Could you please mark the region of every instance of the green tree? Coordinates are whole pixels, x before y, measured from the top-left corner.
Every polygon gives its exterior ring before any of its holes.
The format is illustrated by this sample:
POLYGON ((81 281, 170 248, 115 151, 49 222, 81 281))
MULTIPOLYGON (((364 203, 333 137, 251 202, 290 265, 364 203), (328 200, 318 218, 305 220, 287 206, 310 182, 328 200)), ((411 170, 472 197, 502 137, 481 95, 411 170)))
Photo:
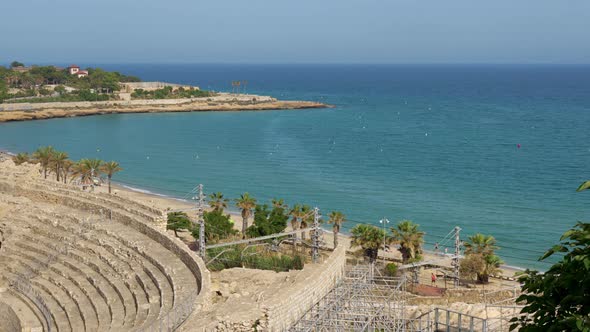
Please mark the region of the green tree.
POLYGON ((45 180, 47 177, 47 170, 48 172, 50 166, 53 159, 54 153, 56 152, 53 147, 49 146, 45 146, 47 147, 41 147, 36 150, 33 154, 33 158, 35 162, 40 164, 42 169, 45 180))
POLYGON ((473 260, 480 259, 482 268, 477 274, 478 282, 485 283, 489 282, 489 275, 497 272, 500 265, 503 263, 498 256, 494 253, 498 248, 496 245, 496 241, 494 237, 490 235, 486 235, 480 233, 470 236, 464 244, 465 248, 465 255, 473 260))
POLYGON ((102 164, 100 169, 103 173, 107 175, 108 181, 108 189, 109 195, 111 192, 111 181, 114 174, 118 172, 123 170, 118 163, 114 161, 109 161, 111 162, 106 162, 102 164))
MULTIPOLYGON (((300 226, 299 221, 299 217, 301 214, 301 206, 300 204, 296 204, 290 209, 289 214, 292 217, 291 222, 291 227, 294 231, 298 230, 300 226)), ((294 234, 293 235, 293 251, 295 254, 297 242, 298 237, 296 233, 294 234)))
POLYGON ((392 237, 393 241, 399 244, 403 262, 406 263, 412 259, 416 258, 422 251, 421 247, 424 242, 424 232, 419 231, 419 225, 409 220, 401 220, 395 228, 391 227, 392 237))
POLYGON ((101 166, 103 161, 99 159, 82 159, 76 163, 74 167, 74 176, 78 177, 85 188, 88 185, 93 185, 94 181, 94 178, 100 175, 101 166))
POLYGON ((273 207, 272 211, 267 204, 262 205, 257 205, 254 214, 254 221, 252 226, 248 227, 247 234, 250 237, 257 237, 280 233, 284 231, 287 226, 287 223, 289 216, 283 207, 273 207))
POLYGON ((284 199, 279 199, 275 198, 273 199, 272 200, 272 206, 275 208, 282 208, 286 210, 288 209, 288 206, 285 204, 284 199))
POLYGON ((210 201, 209 199, 209 204, 214 210, 218 210, 222 211, 227 208, 229 200, 229 199, 225 198, 223 194, 221 192, 217 192, 209 195, 210 201))
POLYGON ((65 162, 68 158, 69 157, 67 153, 59 151, 55 151, 53 154, 51 162, 52 162, 53 167, 56 174, 56 181, 60 182, 60 176, 62 172, 63 166, 65 162))
POLYGON ((371 263, 375 262, 377 258, 379 248, 383 248, 383 245, 391 242, 391 238, 386 236, 386 232, 382 229, 371 225, 359 224, 352 228, 351 233, 351 247, 361 247, 371 263))
MULTIPOLYGON (((525 303, 520 316, 512 319, 511 331, 517 329, 524 332, 549 331, 590 331, 590 223, 578 222, 575 227, 564 233, 560 239, 561 243, 554 246, 543 255, 539 260, 544 260, 557 253, 564 254, 563 258, 555 264, 546 272, 542 274, 537 271, 527 269, 518 280, 521 284, 522 294, 516 301, 525 303)), ((578 192, 590 189, 590 181, 586 181, 577 188, 578 192)))
POLYGON ((495 253, 493 252, 499 248, 496 245, 496 241, 494 237, 490 235, 486 235, 479 233, 470 236, 464 244, 465 248, 465 254, 469 254, 476 253, 484 255, 489 255, 495 253))
MULTIPOLYGON (((238 231, 234 229, 234 225, 230 218, 230 215, 224 214, 222 210, 215 209, 211 211, 205 211, 203 215, 205 224, 205 237, 206 243, 213 242, 217 242, 221 240, 225 239, 238 233, 238 231)), ((191 232, 193 237, 197 240, 199 239, 200 230, 199 227, 194 227, 191 232)))
POLYGON ((565 254, 561 260, 555 264, 546 272, 542 274, 536 271, 527 269, 519 279, 522 286, 522 295, 516 300, 525 303, 520 316, 512 319, 511 331, 517 329, 524 332, 549 331, 590 331, 590 223, 583 223, 579 222, 574 228, 564 233, 560 240, 560 244, 554 246, 539 259, 543 260, 557 253, 565 254))
POLYGON ((11 68, 22 67, 24 67, 24 64, 20 62, 16 61, 13 61, 10 65, 11 68))
MULTIPOLYGON (((300 212, 299 219, 299 224, 301 229, 305 229, 309 227, 309 226, 313 221, 313 209, 308 205, 303 205, 300 212)), ((302 233, 301 231, 302 241, 306 241, 306 233, 304 230, 302 233)))
POLYGON ((75 164, 75 163, 68 159, 69 160, 65 160, 62 166, 63 176, 63 182, 66 183, 67 183, 67 177, 73 168, 75 164))
POLYGON ((54 91, 60 95, 62 95, 66 93, 66 89, 63 85, 59 85, 54 88, 54 91))
POLYGON ((398 266, 394 263, 388 263, 385 267, 385 273, 387 276, 394 277, 397 273, 398 270, 398 266))
POLYGON ((334 240, 333 238, 334 247, 335 249, 338 245, 338 235, 340 231, 341 227, 341 226, 345 221, 345 215, 341 212, 336 211, 332 211, 329 215, 329 218, 328 223, 333 225, 333 234, 334 240))
POLYGON ((191 226, 191 222, 188 216, 185 212, 172 212, 167 214, 167 223, 166 230, 173 230, 176 237, 178 238, 177 231, 182 230, 188 230, 191 226))
POLYGON ((0 77, 0 103, 9 98, 8 90, 8 86, 5 80, 5 78, 0 77))
POLYGON ((252 214, 252 210, 256 205, 256 199, 250 196, 250 194, 246 192, 246 193, 242 194, 240 198, 236 199, 236 206, 241 209, 241 214, 243 222, 242 225, 242 235, 245 239, 246 234, 246 230, 248 227, 248 219, 252 214))
POLYGON ((30 161, 30 157, 28 153, 19 153, 11 158, 16 165, 22 165, 20 164, 26 163, 30 161))
POLYGON ((480 254, 472 254, 468 255, 460 261, 460 272, 461 276, 468 278, 472 280, 475 280, 481 272, 485 269, 483 256, 480 254))

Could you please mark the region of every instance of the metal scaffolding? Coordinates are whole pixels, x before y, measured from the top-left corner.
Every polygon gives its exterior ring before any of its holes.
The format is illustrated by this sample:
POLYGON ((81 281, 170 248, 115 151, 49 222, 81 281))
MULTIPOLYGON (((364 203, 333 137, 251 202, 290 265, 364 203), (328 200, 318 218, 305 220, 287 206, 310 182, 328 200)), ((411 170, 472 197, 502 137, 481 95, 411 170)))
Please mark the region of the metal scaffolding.
POLYGON ((372 265, 357 265, 347 270, 343 278, 336 287, 310 309, 289 331, 295 332, 343 331, 400 331, 404 330, 405 312, 405 277, 398 278, 386 277, 376 274, 372 265))

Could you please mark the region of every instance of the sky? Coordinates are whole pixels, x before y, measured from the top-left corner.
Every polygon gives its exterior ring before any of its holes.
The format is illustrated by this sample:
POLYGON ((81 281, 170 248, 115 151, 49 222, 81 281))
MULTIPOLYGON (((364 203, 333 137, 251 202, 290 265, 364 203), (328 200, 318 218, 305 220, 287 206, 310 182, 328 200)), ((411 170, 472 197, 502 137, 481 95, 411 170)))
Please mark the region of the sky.
POLYGON ((19 59, 26 63, 239 63, 553 63, 563 64, 590 63, 590 0, 584 0, 343 0, 218 0, 214 1, 180 0, 8 0, 0 2, 0 64, 19 59))

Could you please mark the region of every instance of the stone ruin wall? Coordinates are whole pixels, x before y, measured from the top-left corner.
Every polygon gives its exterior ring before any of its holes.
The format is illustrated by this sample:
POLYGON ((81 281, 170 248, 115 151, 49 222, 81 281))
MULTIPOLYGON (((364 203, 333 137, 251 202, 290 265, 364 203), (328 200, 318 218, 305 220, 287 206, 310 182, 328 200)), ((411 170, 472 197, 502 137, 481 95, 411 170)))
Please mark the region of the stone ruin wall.
POLYGON ((308 270, 308 271, 303 270, 296 283, 290 287, 279 293, 266 303, 264 307, 265 315, 267 322, 267 331, 283 331, 288 329, 316 303, 334 288, 338 281, 343 277, 346 260, 346 255, 345 246, 340 244, 318 268, 308 270))
POLYGON ((0 301, 0 332, 21 332, 22 330, 19 318, 18 317, 11 307, 4 303, 0 301))
MULTIPOLYGON (((210 274, 201 258, 191 251, 187 247, 180 239, 173 238, 149 225, 125 214, 116 211, 112 211, 112 219, 136 230, 156 241, 179 257, 184 264, 189 268, 194 275, 200 286, 198 295, 194 304, 195 306, 193 312, 197 312, 208 304, 210 296, 210 274)), ((0 192, 8 192, 18 196, 26 197, 34 201, 41 201, 64 205, 75 209, 98 214, 104 212, 105 206, 87 202, 71 197, 65 197, 61 195, 72 195, 72 193, 60 192, 60 195, 55 195, 45 191, 30 189, 0 181, 0 192)), ((190 294, 178 294, 181 299, 190 294)), ((56 188, 56 192, 60 190, 56 188)))

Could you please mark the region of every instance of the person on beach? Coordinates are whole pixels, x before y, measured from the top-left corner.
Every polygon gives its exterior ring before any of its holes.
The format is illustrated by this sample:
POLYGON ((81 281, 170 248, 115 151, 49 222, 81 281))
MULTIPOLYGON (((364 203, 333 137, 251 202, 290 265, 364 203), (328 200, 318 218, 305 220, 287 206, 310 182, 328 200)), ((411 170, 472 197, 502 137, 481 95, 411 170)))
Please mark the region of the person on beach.
POLYGON ((435 274, 433 273, 431 273, 431 284, 432 286, 436 286, 436 280, 437 278, 435 274))
POLYGON ((434 246, 434 249, 435 253, 438 253, 439 249, 439 245, 437 241, 434 246))

